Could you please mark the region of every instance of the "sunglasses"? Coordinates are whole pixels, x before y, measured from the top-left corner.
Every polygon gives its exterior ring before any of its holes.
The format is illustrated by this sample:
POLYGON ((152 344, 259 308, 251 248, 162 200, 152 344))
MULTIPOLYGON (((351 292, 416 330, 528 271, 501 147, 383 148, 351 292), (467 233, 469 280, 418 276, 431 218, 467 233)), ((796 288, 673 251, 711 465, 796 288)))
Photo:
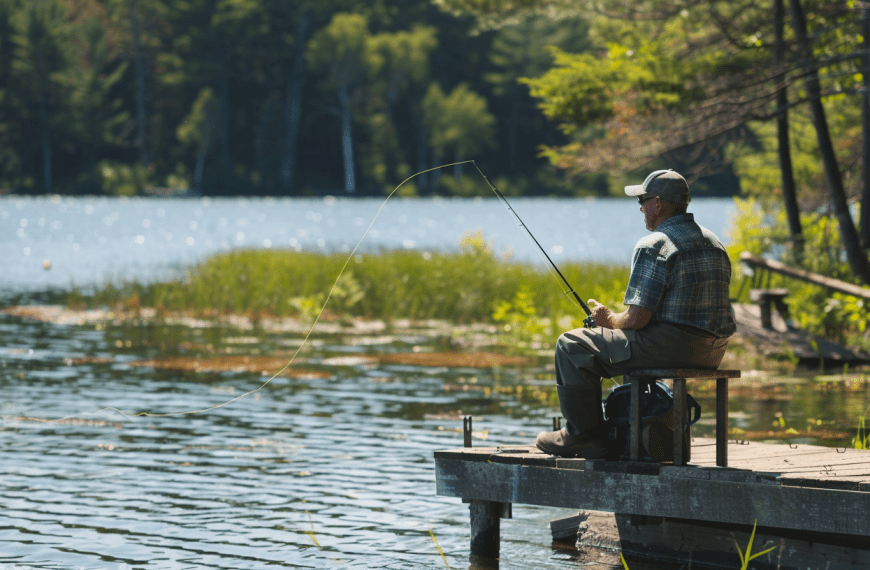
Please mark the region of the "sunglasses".
POLYGON ((641 212, 642 210, 642 206, 645 202, 653 199, 657 197, 658 196, 650 196, 646 197, 637 197, 638 203, 641 207, 641 212))

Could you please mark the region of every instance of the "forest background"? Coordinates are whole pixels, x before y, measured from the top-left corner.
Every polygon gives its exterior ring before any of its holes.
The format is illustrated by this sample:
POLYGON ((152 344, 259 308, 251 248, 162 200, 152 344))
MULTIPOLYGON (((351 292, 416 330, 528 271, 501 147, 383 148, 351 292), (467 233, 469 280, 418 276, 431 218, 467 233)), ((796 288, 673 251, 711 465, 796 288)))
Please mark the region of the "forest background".
MULTIPOLYGON (((331 194, 383 197, 409 176, 447 163, 476 160, 506 195, 542 196, 621 195, 625 182, 637 183, 653 168, 672 167, 687 175, 696 197, 742 195, 732 248, 735 262, 741 251, 769 255, 819 273, 870 284, 870 175, 870 72, 870 4, 851 0, 833 3, 816 0, 414 0, 0 0, 0 189, 6 193, 313 196, 331 194)), ((867 312, 861 301, 797 287, 796 300, 815 314, 813 328, 842 333, 842 315, 853 317, 853 330, 867 340, 867 312)), ((402 195, 487 195, 486 188, 467 164, 420 174, 399 189, 402 195)))
MULTIPOLYGON (((696 2, 677 2, 658 15, 656 6, 616 1, 597 7, 593 3, 302 0, 0 0, 0 186, 5 192, 128 195, 186 189, 198 194, 303 196, 327 194, 384 195, 409 175, 447 162, 476 159, 508 195, 617 195, 627 175, 633 180, 661 164, 689 173, 696 195, 734 195, 747 186, 753 192, 769 191, 777 166, 769 160, 768 122, 733 124, 716 141, 682 140, 662 147, 650 133, 637 132, 632 149, 642 144, 654 153, 618 149, 622 164, 585 159, 576 145, 604 143, 611 119, 642 104, 673 110, 711 76, 693 78, 700 65, 745 66, 750 60, 771 59, 774 39, 767 5, 750 10, 740 1, 714 2, 719 17, 734 26, 731 50, 711 45, 681 62, 687 41, 718 33, 716 21, 688 16, 696 2), (568 153, 588 162, 581 170, 564 158, 568 153), (758 15, 748 30, 744 21, 758 15), (636 102, 624 100, 635 91, 636 102)), ((854 167, 860 140, 855 114, 860 60, 840 61, 830 87, 843 97, 827 97, 834 136, 846 164, 854 167)), ((821 167, 809 133, 807 105, 796 106, 792 121, 798 160, 798 185, 811 190, 821 185, 821 167)), ((860 10, 844 5, 812 11, 814 26, 840 25, 835 46, 824 38, 824 50, 859 47, 860 10)), ((480 191, 480 184, 463 183, 458 170, 415 178, 403 191, 412 194, 469 195, 480 191)), ((610 155, 614 145, 600 144, 599 150, 610 155)))
MULTIPOLYGON (((778 241, 796 264, 805 264, 804 248, 821 214, 836 223, 826 266, 809 268, 870 283, 870 216, 858 209, 870 206, 870 177, 864 171, 870 163, 870 73, 870 5, 852 0, 834 3, 811 0, 728 1, 520 0, 183 0, 0 0, 0 188, 9 193, 248 195, 306 196, 328 194, 385 195, 408 176, 450 162, 478 160, 508 195, 620 195, 625 181, 635 182, 653 167, 672 166, 688 176, 695 196, 740 194, 756 200, 772 227, 787 228, 788 237, 762 236, 770 244, 741 244, 759 254, 778 241)), ((404 195, 480 195, 480 180, 463 177, 463 164, 419 175, 401 188, 404 195)))

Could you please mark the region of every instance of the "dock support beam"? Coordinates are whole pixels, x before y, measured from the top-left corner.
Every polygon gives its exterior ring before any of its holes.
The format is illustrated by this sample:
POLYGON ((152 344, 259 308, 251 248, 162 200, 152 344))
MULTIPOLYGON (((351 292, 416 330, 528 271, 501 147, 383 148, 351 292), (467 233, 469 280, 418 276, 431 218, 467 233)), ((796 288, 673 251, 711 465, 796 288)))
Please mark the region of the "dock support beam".
POLYGON ((478 500, 470 500, 471 534, 471 555, 494 559, 499 557, 500 543, 500 518, 511 518, 511 504, 498 502, 478 500))
POLYGON ((726 467, 728 464, 727 443, 728 429, 728 387, 729 381, 727 377, 716 379, 716 465, 720 467, 726 467))

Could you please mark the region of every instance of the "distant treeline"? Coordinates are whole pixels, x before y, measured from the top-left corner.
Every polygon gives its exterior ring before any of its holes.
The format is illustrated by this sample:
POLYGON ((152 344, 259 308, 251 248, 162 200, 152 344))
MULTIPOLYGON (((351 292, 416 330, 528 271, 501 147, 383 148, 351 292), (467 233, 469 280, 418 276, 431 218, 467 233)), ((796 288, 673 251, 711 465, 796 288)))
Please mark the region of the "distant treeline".
MULTIPOLYGON (((550 44, 575 54, 595 49, 581 16, 559 19, 532 17, 498 30, 477 33, 473 18, 452 16, 425 0, 0 0, 0 189, 4 192, 126 195, 185 190, 194 194, 223 195, 253 194, 286 196, 330 194, 383 195, 412 174, 446 163, 475 159, 506 193, 529 195, 608 194, 607 175, 590 173, 568 183, 539 156, 538 146, 565 144, 565 135, 541 113, 522 77, 539 77, 553 66, 550 44)), ((402 191, 412 194, 477 195, 487 190, 466 165, 417 176, 402 191)), ((736 177, 724 175, 698 186, 721 195, 737 192, 736 177)))

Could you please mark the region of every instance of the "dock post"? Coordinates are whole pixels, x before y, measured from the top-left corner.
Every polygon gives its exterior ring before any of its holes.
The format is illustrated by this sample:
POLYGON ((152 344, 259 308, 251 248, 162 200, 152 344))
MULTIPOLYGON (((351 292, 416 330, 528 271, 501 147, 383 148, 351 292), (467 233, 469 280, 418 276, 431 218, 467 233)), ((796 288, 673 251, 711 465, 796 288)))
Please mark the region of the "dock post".
POLYGON ((470 500, 471 533, 471 555, 494 559, 499 557, 500 543, 500 519, 504 516, 510 517, 510 503, 504 503, 480 500, 470 500))
POLYGON ((472 447, 472 416, 467 416, 463 418, 463 433, 464 447, 468 448, 472 447))
POLYGON ((716 383, 716 465, 720 467, 727 467, 728 462, 727 453, 728 421, 728 385, 729 381, 726 376, 725 378, 717 378, 716 383))

